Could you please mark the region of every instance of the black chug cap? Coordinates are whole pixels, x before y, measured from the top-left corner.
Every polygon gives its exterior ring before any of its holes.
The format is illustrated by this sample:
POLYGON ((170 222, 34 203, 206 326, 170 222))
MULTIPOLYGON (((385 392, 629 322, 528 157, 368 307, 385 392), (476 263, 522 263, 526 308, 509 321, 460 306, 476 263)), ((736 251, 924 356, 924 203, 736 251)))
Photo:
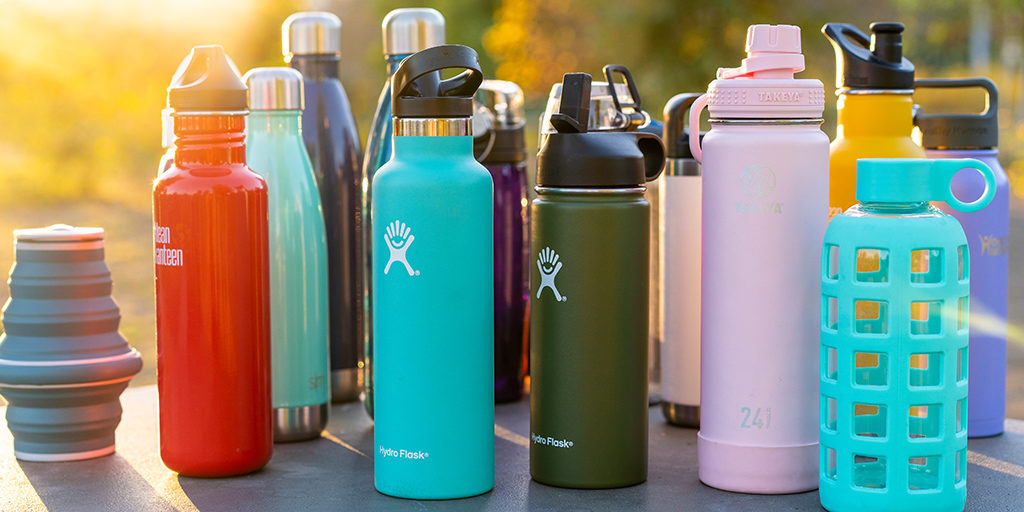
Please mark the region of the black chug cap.
POLYGON ((168 88, 168 106, 178 112, 210 112, 247 111, 247 88, 240 75, 238 69, 219 45, 195 46, 179 66, 168 88))
POLYGON ((978 114, 928 114, 922 109, 917 109, 914 116, 914 123, 921 130, 923 147, 929 149, 967 149, 996 148, 998 144, 998 91, 996 85, 988 78, 966 78, 964 79, 923 79, 915 81, 915 89, 926 88, 971 88, 976 87, 985 90, 987 96, 985 110, 978 114))
MULTIPOLYGON (((681 93, 672 97, 665 105, 663 114, 664 123, 663 140, 666 146, 666 158, 677 159, 694 159, 689 144, 689 129, 685 126, 689 117, 689 112, 692 105, 702 94, 698 93, 681 93)), ((699 135, 703 137, 703 132, 699 135)))
POLYGON ((835 48, 837 63, 836 88, 866 89, 885 89, 908 90, 914 87, 914 65, 903 56, 902 35, 905 26, 901 23, 891 22, 877 22, 870 25, 871 34, 870 38, 853 25, 841 23, 828 23, 822 28, 822 32, 835 48))
POLYGON ((473 113, 473 97, 483 78, 478 56, 472 48, 460 45, 440 45, 423 50, 404 59, 391 80, 393 117, 406 118, 470 118, 473 113), (439 71, 453 68, 466 70, 448 80, 439 80, 439 71))
POLYGON ((664 165, 664 149, 659 136, 643 132, 602 131, 587 132, 590 108, 591 75, 583 73, 564 74, 561 92, 560 111, 551 116, 551 123, 557 131, 549 135, 538 155, 537 186, 544 187, 584 188, 617 188, 636 187, 658 178, 664 165))

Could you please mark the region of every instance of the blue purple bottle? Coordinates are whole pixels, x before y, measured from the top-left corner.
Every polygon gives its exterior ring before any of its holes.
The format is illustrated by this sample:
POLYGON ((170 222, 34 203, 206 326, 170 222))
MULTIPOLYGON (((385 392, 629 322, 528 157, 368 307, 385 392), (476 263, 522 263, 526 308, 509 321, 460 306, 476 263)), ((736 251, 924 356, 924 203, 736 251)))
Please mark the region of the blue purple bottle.
MULTIPOLYGON (((919 108, 915 115, 915 123, 921 131, 921 144, 930 159, 977 159, 989 166, 995 175, 996 191, 991 203, 979 211, 967 213, 950 208, 943 202, 936 205, 960 221, 968 240, 970 269, 970 327, 968 437, 983 437, 1001 434, 1004 427, 1006 400, 1008 266, 1009 260, 1009 188, 1007 176, 998 160, 998 93, 995 84, 987 78, 967 78, 963 79, 920 79, 915 82, 915 88, 983 89, 987 95, 986 110, 979 114, 963 114, 931 113, 919 108)), ((980 196, 985 188, 985 181, 978 173, 962 172, 954 177, 951 189, 960 200, 969 201, 980 196)))

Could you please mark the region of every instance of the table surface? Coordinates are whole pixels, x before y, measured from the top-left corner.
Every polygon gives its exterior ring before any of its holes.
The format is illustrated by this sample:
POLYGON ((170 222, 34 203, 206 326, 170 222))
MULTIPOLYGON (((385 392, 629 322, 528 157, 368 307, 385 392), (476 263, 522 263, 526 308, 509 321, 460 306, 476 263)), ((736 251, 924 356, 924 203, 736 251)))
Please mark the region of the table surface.
MULTIPOLYGON (((275 446, 273 458, 262 471, 239 477, 211 479, 181 477, 162 466, 158 453, 157 428, 157 395, 155 385, 128 389, 122 396, 124 414, 117 432, 117 453, 88 461, 53 463, 20 462, 14 458, 11 435, 4 421, 0 421, 0 511, 59 510, 147 511, 298 510, 305 512, 324 510, 564 510, 809 511, 820 510, 817 492, 777 496, 744 495, 716 490, 698 482, 696 463, 696 430, 667 426, 657 406, 650 409, 649 480, 644 484, 616 490, 575 490, 550 487, 531 481, 528 468, 528 400, 496 407, 496 483, 494 491, 474 498, 448 501, 414 501, 391 498, 376 492, 373 486, 373 427, 360 402, 333 406, 328 429, 319 440, 275 446)), ((1024 421, 1007 420, 1005 435, 969 441, 967 511, 1024 510, 1024 421)))

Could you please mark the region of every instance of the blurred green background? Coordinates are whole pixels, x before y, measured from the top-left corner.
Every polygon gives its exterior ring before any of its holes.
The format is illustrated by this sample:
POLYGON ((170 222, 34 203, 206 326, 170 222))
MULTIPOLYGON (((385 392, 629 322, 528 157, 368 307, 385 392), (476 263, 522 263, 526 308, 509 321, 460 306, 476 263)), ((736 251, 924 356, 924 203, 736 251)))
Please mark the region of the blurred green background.
MULTIPOLYGON (((739 66, 748 24, 785 23, 801 26, 807 69, 800 77, 820 79, 831 92, 835 82, 834 51, 819 30, 826 21, 852 22, 866 31, 871 21, 903 21, 905 54, 916 64, 918 77, 989 76, 999 85, 1002 160, 1014 188, 1011 251, 1024 251, 1024 9, 1021 0, 892 0, 886 1, 790 0, 782 3, 753 0, 718 0, 709 4, 690 1, 556 0, 444 0, 409 3, 399 1, 197 0, 0 0, 0 241, 14 228, 62 223, 103 226, 107 231, 107 259, 115 280, 115 297, 123 309, 122 333, 143 353, 146 366, 133 385, 155 383, 151 187, 160 155, 160 109, 165 105, 165 89, 179 62, 195 44, 222 44, 242 71, 257 66, 282 65, 280 24, 289 13, 300 10, 330 10, 343 19, 341 74, 364 140, 385 75, 379 22, 390 8, 432 6, 447 16, 447 42, 469 45, 479 50, 486 75, 518 82, 526 93, 530 121, 538 118, 551 85, 567 72, 585 71, 598 76, 604 63, 628 65, 637 80, 645 108, 659 118, 662 106, 673 93, 704 90, 718 68, 739 66)), ((1011 270, 1010 416, 1024 419, 1024 278, 1011 270)), ((929 108, 970 112, 984 108, 982 92, 959 92, 921 98, 929 108)), ((835 102, 829 99, 824 130, 834 136, 835 102)), ((0 250, 0 269, 9 269, 14 251, 0 250)), ((536 145, 536 121, 531 121, 528 144, 536 145)), ((6 283, 0 285, 0 302, 7 299, 6 283)))

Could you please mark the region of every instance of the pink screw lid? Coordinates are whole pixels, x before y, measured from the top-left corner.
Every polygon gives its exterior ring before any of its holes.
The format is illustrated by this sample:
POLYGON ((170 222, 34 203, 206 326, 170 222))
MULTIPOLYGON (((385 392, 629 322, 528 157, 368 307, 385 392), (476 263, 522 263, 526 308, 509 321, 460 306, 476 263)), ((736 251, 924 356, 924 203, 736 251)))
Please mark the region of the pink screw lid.
POLYGON ((795 79, 794 74, 804 70, 804 57, 801 52, 800 27, 788 25, 762 25, 750 25, 747 35, 746 47, 747 56, 738 68, 719 68, 716 79, 709 84, 707 105, 712 118, 821 118, 825 101, 823 84, 817 79, 795 79))

